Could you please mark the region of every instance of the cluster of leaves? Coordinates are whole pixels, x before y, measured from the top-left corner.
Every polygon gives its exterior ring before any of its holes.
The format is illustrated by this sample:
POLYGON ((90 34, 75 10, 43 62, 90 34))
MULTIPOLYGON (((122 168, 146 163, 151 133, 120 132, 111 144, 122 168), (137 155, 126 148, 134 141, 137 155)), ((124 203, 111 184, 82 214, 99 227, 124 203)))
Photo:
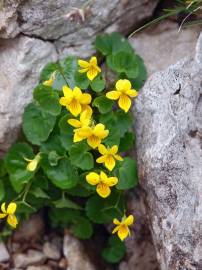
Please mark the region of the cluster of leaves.
MULTIPOLYGON (((98 171, 101 166, 95 162, 97 155, 96 151, 91 149, 86 142, 73 143, 73 127, 68 124, 67 120, 72 117, 66 109, 61 107, 59 100, 62 95, 62 86, 67 85, 72 88, 76 86, 89 91, 93 97, 92 107, 94 112, 94 117, 96 121, 104 124, 109 131, 109 136, 102 142, 107 146, 119 145, 119 151, 124 153, 133 147, 134 139, 132 128, 133 123, 131 113, 126 113, 113 106, 114 102, 106 98, 106 82, 102 73, 91 82, 85 74, 78 73, 78 60, 74 57, 68 57, 56 63, 49 63, 42 71, 39 84, 33 91, 33 101, 25 109, 23 117, 23 132, 25 137, 11 147, 5 158, 0 164, 0 201, 15 201, 19 207, 17 213, 21 220, 42 208, 46 207, 52 226, 64 228, 68 226, 75 235, 83 240, 92 237, 94 223, 100 224, 111 223, 114 218, 121 218, 125 212, 124 191, 137 185, 138 180, 135 161, 128 156, 121 162, 117 162, 112 174, 118 177, 119 181, 109 197, 105 199, 98 196, 95 191, 95 187, 90 185, 85 181, 85 177, 89 171, 98 171), (31 171, 27 170, 27 160, 32 160, 40 151, 40 159, 36 170, 31 171), (42 85, 44 81, 48 80, 54 72, 55 76, 53 86, 42 85)), ((114 33, 110 35, 101 35, 96 38, 95 47, 106 59, 107 66, 114 72, 117 79, 122 78, 130 79, 134 88, 139 89, 146 79, 146 71, 142 59, 134 51, 128 41, 118 34, 114 33)), ((109 240, 109 245, 103 252, 103 257, 110 262, 117 262, 123 257, 125 250, 124 245, 118 238, 114 237, 109 240)))

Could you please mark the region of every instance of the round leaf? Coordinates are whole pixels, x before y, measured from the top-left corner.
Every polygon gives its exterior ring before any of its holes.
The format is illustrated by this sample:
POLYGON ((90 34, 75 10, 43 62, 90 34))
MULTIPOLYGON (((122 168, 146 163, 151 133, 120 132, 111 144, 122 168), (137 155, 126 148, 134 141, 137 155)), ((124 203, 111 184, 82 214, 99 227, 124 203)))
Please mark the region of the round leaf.
POLYGON ((76 219, 75 223, 73 227, 73 232, 75 236, 81 239, 87 239, 91 238, 91 237, 93 233, 93 229, 92 225, 88 219, 82 217, 78 217, 80 218, 76 219))

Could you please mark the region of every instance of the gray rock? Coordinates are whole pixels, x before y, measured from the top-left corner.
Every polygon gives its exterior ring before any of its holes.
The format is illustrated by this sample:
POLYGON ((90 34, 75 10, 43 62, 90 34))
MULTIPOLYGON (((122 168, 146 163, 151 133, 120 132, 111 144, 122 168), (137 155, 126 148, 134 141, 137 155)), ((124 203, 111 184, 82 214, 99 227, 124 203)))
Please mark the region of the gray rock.
POLYGON ((66 270, 94 270, 96 269, 88 257, 81 242, 76 238, 67 232, 64 237, 63 253, 67 260, 67 263, 68 265, 66 270))
POLYGON ((52 269, 48 266, 44 265, 40 266, 29 266, 25 269, 28 270, 50 270, 52 269))
POLYGON ((10 145, 16 138, 21 122, 22 113, 26 104, 30 102, 32 98, 32 90, 36 85, 40 72, 46 63, 57 59, 57 55, 54 46, 48 42, 44 42, 33 38, 23 37, 24 36, 8 41, 6 40, 1 42, 0 49, 0 68, 1 72, 0 81, 0 150, 6 151, 10 145))
POLYGON ((13 256, 13 262, 15 267, 17 268, 26 267, 30 265, 38 265, 43 264, 46 259, 46 257, 42 252, 35 250, 30 249, 27 253, 23 253, 15 254, 13 256))
POLYGON ((5 262, 9 260, 10 258, 10 256, 6 247, 4 243, 2 242, 0 242, 0 262, 5 262))
POLYGON ((61 256, 60 251, 57 246, 52 243, 48 242, 46 242, 45 244, 44 242, 43 248, 43 252, 46 256, 46 257, 51 259, 54 260, 59 260, 61 256))
POLYGON ((182 29, 179 32, 179 25, 173 22, 169 21, 165 21, 154 27, 147 29, 142 32, 135 34, 130 40, 137 53, 143 57, 149 75, 157 71, 161 71, 185 57, 190 56, 194 56, 196 43, 201 30, 201 27, 194 27, 182 29))
POLYGON ((201 269, 202 265, 202 252, 201 233, 202 211, 202 116, 202 86, 201 82, 202 74, 202 35, 201 33, 196 49, 196 54, 195 58, 187 58, 170 67, 165 71, 156 73, 149 79, 141 91, 135 104, 136 134, 137 153, 138 159, 140 183, 145 192, 146 209, 150 220, 153 238, 157 253, 157 257, 160 263, 162 270, 179 269, 201 269))

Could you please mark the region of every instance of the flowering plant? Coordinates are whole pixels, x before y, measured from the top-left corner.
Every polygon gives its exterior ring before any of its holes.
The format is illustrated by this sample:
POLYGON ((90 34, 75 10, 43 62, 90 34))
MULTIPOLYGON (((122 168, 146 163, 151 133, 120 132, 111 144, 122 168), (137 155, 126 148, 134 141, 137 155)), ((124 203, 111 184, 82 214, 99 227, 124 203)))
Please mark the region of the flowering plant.
POLYGON ((33 101, 25 109, 23 117, 23 132, 25 137, 20 138, 18 142, 11 147, 5 158, 0 164, 0 199, 2 203, 0 218, 6 218, 10 226, 16 227, 19 220, 45 207, 52 226, 59 227, 68 227, 78 238, 87 239, 93 235, 93 224, 104 224, 112 222, 116 225, 112 232, 119 236, 110 238, 109 245, 103 252, 103 257, 110 262, 117 262, 123 257, 125 248, 122 241, 130 234, 129 226, 133 224, 133 215, 126 216, 127 210, 125 196, 125 191, 136 186, 138 181, 135 161, 125 154, 133 147, 134 135, 132 127, 133 121, 130 109, 134 98, 138 95, 137 91, 145 81, 146 73, 143 62, 135 53, 128 41, 116 33, 97 36, 95 46, 99 52, 99 59, 106 60, 105 72, 113 70, 116 83, 106 83, 107 76, 98 64, 97 57, 93 56, 89 61, 68 57, 56 63, 49 63, 41 73, 40 82, 33 92, 33 101), (114 246, 120 252, 114 252, 114 246))

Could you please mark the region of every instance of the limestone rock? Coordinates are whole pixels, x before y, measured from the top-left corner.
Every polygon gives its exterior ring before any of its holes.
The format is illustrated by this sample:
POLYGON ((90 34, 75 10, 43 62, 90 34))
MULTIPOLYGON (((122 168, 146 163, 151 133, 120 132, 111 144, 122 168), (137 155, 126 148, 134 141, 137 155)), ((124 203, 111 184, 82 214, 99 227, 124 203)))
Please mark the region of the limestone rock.
POLYGON ((0 263, 3 262, 8 261, 10 258, 10 256, 6 247, 4 243, 2 242, 0 242, 0 263))
POLYGON ((85 252, 81 242, 76 238, 67 232, 65 235, 64 239, 63 252, 64 256, 66 257, 68 266, 67 265, 67 270, 94 270, 96 269, 93 265, 85 252))
POLYGON ((47 62, 57 60, 57 55, 54 46, 48 42, 44 42, 37 39, 25 37, 21 37, 8 41, 6 40, 1 42, 0 49, 0 68, 1 72, 0 81, 0 150, 6 151, 11 143, 16 139, 16 133, 18 132, 21 122, 21 118, 25 105, 31 101, 32 97, 32 91, 36 84, 41 70, 47 62))
POLYGON ((47 243, 44 243, 43 248, 43 252, 46 256, 46 257, 51 259, 54 260, 59 260, 61 255, 60 252, 60 251, 57 246, 52 243, 48 242, 45 242, 47 243))
POLYGON ((195 58, 187 58, 170 67, 164 71, 153 74, 140 92, 139 96, 135 104, 135 118, 136 140, 140 183, 145 192, 146 209, 150 220, 153 238, 157 253, 157 257, 160 263, 162 270, 179 269, 201 269, 202 263, 201 223, 202 219, 202 137, 202 86, 201 82, 202 74, 202 34, 201 34, 197 45, 195 58))
POLYGON ((187 56, 194 56, 195 50, 195 45, 201 30, 200 27, 194 27, 182 29, 179 32, 179 25, 173 22, 165 21, 154 27, 147 29, 142 32, 135 34, 130 40, 130 41, 137 53, 141 55, 144 60, 149 75, 157 71, 160 71, 165 69, 172 64, 174 64, 179 60, 187 56))
POLYGON ((17 268, 26 267, 30 265, 34 265, 41 264, 46 260, 46 256, 41 252, 36 250, 29 249, 31 250, 28 250, 27 254, 23 253, 14 254, 13 257, 14 266, 17 268))

